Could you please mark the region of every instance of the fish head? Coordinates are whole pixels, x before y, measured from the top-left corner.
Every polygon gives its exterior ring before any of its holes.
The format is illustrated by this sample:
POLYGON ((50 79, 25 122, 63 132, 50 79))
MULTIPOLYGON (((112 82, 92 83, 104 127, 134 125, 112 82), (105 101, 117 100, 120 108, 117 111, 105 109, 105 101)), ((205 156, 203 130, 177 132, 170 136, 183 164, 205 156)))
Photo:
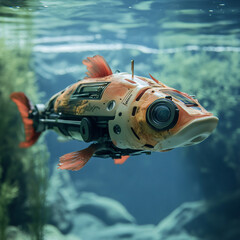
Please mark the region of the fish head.
POLYGON ((216 127, 218 122, 218 118, 204 108, 194 97, 187 94, 171 88, 165 88, 157 91, 157 97, 145 109, 146 129, 145 133, 149 134, 148 139, 151 135, 154 141, 158 143, 153 145, 155 151, 165 151, 180 147, 191 146, 199 143, 206 139, 213 131, 216 127))
POLYGON ((114 145, 122 149, 128 149, 154 151, 165 151, 180 147, 191 146, 199 143, 206 139, 215 129, 218 122, 218 118, 208 111, 200 104, 196 98, 185 93, 157 82, 150 79, 135 77, 135 82, 139 79, 146 82, 146 85, 140 88, 133 89, 129 89, 129 92, 119 105, 118 105, 114 119, 109 121, 109 131, 110 137, 114 145))

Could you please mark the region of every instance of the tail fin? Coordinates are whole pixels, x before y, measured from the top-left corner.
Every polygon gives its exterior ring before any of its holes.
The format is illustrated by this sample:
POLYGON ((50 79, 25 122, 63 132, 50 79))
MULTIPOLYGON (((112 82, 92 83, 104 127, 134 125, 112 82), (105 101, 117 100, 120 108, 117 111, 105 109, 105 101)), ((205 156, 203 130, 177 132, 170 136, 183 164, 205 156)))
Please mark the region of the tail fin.
POLYGON ((28 119, 29 111, 33 109, 33 107, 30 101, 25 95, 24 93, 20 92, 15 92, 10 95, 10 97, 14 103, 15 102, 21 115, 23 123, 24 123, 25 135, 25 141, 20 143, 20 145, 18 145, 22 148, 26 148, 29 147, 35 143, 38 139, 41 133, 42 132, 36 132, 33 126, 33 120, 29 118, 28 119))

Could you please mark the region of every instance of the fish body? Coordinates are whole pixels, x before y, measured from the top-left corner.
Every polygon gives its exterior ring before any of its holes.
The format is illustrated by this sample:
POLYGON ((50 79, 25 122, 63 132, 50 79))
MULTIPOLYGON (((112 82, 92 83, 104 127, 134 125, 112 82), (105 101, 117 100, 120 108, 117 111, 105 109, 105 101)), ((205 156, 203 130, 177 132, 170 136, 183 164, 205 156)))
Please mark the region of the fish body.
POLYGON ((55 95, 44 105, 38 104, 34 107, 23 93, 13 93, 11 96, 12 100, 17 104, 23 119, 26 135, 26 140, 20 146, 27 147, 35 143, 41 132, 48 129, 52 129, 64 136, 69 138, 87 142, 94 142, 88 148, 77 152, 67 154, 60 158, 60 163, 59 168, 63 169, 80 170, 92 156, 103 157, 111 157, 115 159, 115 163, 123 163, 129 156, 144 153, 167 151, 179 147, 183 147, 193 145, 201 142, 208 137, 217 126, 218 118, 211 113, 204 109, 196 99, 185 93, 181 92, 162 83, 153 77, 148 78, 126 73, 119 73, 113 74, 109 66, 106 62, 103 57, 98 55, 83 61, 88 70, 86 78, 71 85, 55 95), (29 137, 29 127, 31 131, 32 136, 29 137), (27 110, 30 114, 25 114, 27 110))

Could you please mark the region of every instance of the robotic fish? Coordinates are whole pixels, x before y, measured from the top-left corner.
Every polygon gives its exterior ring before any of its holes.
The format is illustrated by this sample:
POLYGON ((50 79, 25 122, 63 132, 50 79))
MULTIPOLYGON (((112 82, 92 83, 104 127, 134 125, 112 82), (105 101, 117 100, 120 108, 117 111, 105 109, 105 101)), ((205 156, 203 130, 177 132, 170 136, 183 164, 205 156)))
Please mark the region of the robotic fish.
POLYGON ((67 154, 60 157, 59 169, 80 170, 92 156, 103 158, 113 158, 116 164, 122 164, 129 156, 145 153, 168 151, 178 147, 185 147, 200 143, 208 137, 217 126, 218 118, 203 108, 195 97, 167 86, 156 79, 151 74, 149 78, 134 75, 134 66, 132 60, 132 74, 124 73, 113 73, 110 67, 102 56, 97 55, 82 61, 88 68, 87 77, 69 86, 56 94, 45 104, 37 104, 33 106, 23 92, 13 92, 10 97, 17 105, 24 124, 25 134, 25 141, 20 143, 20 147, 26 148, 34 144, 43 132, 50 129, 67 138, 93 143, 85 149, 67 154))

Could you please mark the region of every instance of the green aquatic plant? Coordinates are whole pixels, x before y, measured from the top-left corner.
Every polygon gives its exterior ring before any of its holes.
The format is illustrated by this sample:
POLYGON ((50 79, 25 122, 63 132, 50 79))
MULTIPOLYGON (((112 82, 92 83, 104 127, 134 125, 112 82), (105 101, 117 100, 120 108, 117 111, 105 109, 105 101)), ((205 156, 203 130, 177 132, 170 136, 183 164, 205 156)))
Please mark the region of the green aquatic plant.
POLYGON ((9 49, 3 39, 0 43, 0 110, 1 114, 0 123, 0 239, 5 239, 5 230, 8 225, 20 226, 31 233, 32 239, 38 240, 43 239, 43 226, 46 220, 45 211, 45 196, 47 185, 47 173, 46 162, 48 155, 46 147, 41 141, 33 147, 29 149, 20 149, 18 145, 24 139, 23 127, 20 115, 15 104, 9 98, 10 94, 15 91, 24 91, 35 103, 39 97, 36 81, 35 83, 34 74, 29 69, 30 50, 22 49, 9 49))
POLYGON ((16 106, 9 98, 10 94, 15 91, 24 91, 30 99, 34 102, 38 101, 40 96, 34 76, 34 74, 29 68, 29 63, 31 55, 32 25, 32 13, 27 7, 37 2, 34 0, 27 0, 21 1, 15 0, 13 1, 1 1, 0 8, 1 15, 5 17, 0 25, 2 34, 0 41, 0 110, 1 114, 0 123, 0 216, 0 239, 4 240, 7 226, 11 225, 20 227, 25 231, 29 232, 32 239, 38 240, 43 239, 43 226, 46 221, 45 210, 45 196, 47 185, 47 174, 46 161, 48 157, 46 146, 41 142, 29 149, 20 149, 18 145, 24 139, 24 133, 21 118, 16 106), (12 21, 13 19, 20 23, 12 27, 12 21))
MULTIPOLYGON (((12 201, 18 194, 18 187, 13 183, 8 182, 10 181, 6 181, 4 182, 0 182, 1 183, 0 188, 0 239, 5 239, 5 230, 7 227, 9 223, 9 221, 7 209, 8 206, 12 201)), ((2 179, 2 169, 0 166, 0 179, 2 179)))
POLYGON ((185 149, 188 155, 190 160, 187 164, 192 164, 199 169, 199 177, 203 184, 206 195, 211 197, 235 190, 240 186, 240 152, 238 147, 240 139, 240 115, 239 111, 240 103, 240 77, 239 73, 240 65, 240 54, 236 52, 198 52, 194 53, 188 52, 179 52, 171 55, 160 55, 156 58, 154 63, 158 68, 160 72, 155 73, 155 77, 161 81, 180 90, 189 94, 193 94, 206 109, 219 117, 219 123, 217 129, 211 137, 202 143, 193 147, 185 149))
POLYGON ((1 6, 14 7, 27 7, 29 4, 29 2, 34 2, 34 0, 31 1, 27 0, 10 0, 12 1, 6 0, 1 0, 0 3, 1 6))
POLYGON ((27 178, 30 184, 27 184, 29 193, 29 198, 27 202, 29 209, 30 222, 28 224, 28 229, 33 240, 40 240, 44 239, 43 233, 44 227, 47 221, 46 202, 46 194, 48 182, 48 177, 46 165, 46 161, 48 157, 47 151, 42 139, 38 142, 38 146, 32 148, 30 154, 29 158, 30 162, 29 167, 27 178))

